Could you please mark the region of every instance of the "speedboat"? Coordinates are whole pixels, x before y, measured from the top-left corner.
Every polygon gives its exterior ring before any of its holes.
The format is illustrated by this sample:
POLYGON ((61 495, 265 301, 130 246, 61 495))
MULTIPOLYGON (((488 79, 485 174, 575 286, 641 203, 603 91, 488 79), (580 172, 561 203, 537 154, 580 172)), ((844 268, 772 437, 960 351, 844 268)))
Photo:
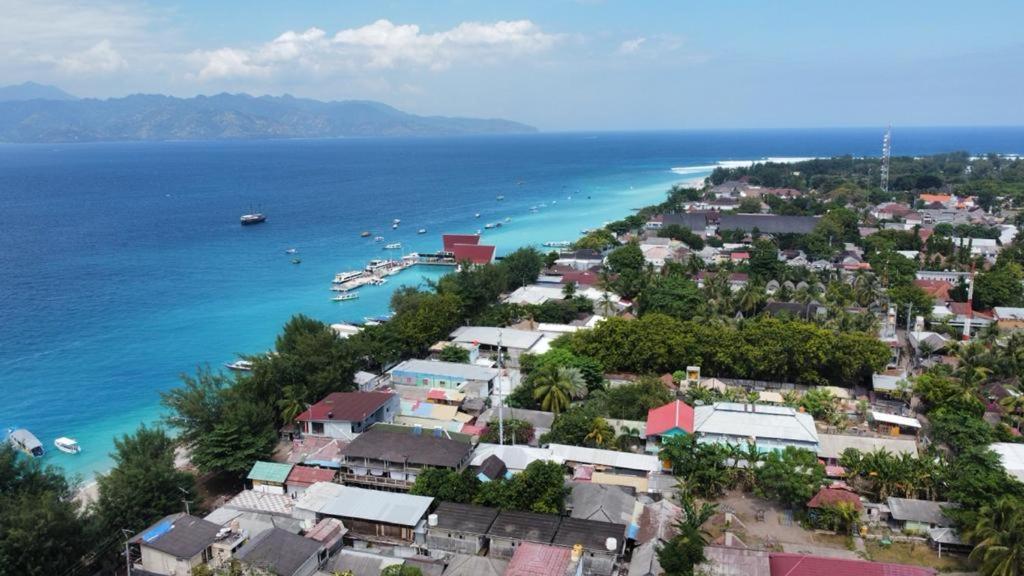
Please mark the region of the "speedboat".
POLYGON ((358 298, 358 292, 347 292, 334 297, 333 296, 332 300, 337 302, 351 300, 358 298))
POLYGON ((495 224, 493 223, 488 223, 486 224, 485 225, 485 229, 491 229, 495 228, 495 224))
POLYGON ((287 254, 295 254, 298 252, 297 249, 293 248, 289 248, 285 250, 286 255, 287 254))
POLYGON ((253 370, 253 362, 246 360, 238 360, 233 362, 224 364, 229 369, 235 371, 242 371, 247 372, 253 370))
POLYGON ((81 447, 78 442, 74 439, 66 437, 60 437, 55 440, 54 444, 57 449, 68 454, 76 454, 81 452, 81 447))
POLYGON ((8 430, 8 441, 17 449, 32 457, 41 457, 45 453, 41 442, 29 430, 22 428, 17 429, 12 429, 8 430))
POLYGON ((261 223, 266 221, 266 217, 263 213, 255 213, 245 214, 240 217, 240 221, 241 225, 249 225, 261 223))
POLYGON ((480 218, 481 214, 479 213, 475 213, 475 218, 480 218))
POLYGON ((510 217, 506 217, 505 220, 505 222, 511 222, 512 220, 512 218, 510 217))
POLYGON ((424 234, 428 231, 424 228, 422 228, 417 231, 417 234, 424 234))
POLYGON ((396 218, 396 219, 393 220, 393 224, 400 224, 401 220, 396 218))
POLYGON ((505 198, 505 196, 503 195, 497 195, 496 198, 497 201, 503 201, 505 198))
POLYGON ((388 250, 395 250, 403 248, 401 243, 392 243, 390 244, 386 244, 384 248, 388 250))
POLYGON ((362 237, 369 237, 371 236, 371 232, 367 231, 364 231, 360 233, 361 238, 362 237))
POLYGON ((399 225, 398 223, 394 223, 392 226, 392 229, 396 229, 400 226, 399 225))
POLYGON ((374 239, 375 242, 382 242, 384 241, 384 237, 382 236, 376 236, 374 239))
POLYGON ((291 260, 292 264, 301 264, 302 260, 299 258, 294 258, 291 260))

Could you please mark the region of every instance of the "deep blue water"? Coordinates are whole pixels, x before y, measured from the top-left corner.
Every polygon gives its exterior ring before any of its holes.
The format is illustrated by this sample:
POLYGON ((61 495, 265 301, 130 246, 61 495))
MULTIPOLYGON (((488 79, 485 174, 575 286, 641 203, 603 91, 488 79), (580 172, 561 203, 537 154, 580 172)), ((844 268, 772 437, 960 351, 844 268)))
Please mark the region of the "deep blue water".
MULTIPOLYGON (((74 457, 52 451, 47 460, 87 476, 106 467, 112 437, 159 416, 158 391, 177 385, 178 375, 206 362, 217 367, 237 353, 266 350, 283 321, 299 311, 332 323, 386 313, 389 294, 400 283, 416 284, 439 271, 405 272, 385 287, 364 289, 358 301, 333 303, 328 289, 332 275, 383 255, 379 245, 358 236, 363 229, 404 243, 405 250, 437 250, 441 232, 471 232, 492 221, 514 218, 508 225, 484 237, 504 252, 523 244, 575 239, 579 231, 628 214, 630 208, 658 201, 671 183, 708 173, 703 168, 674 173, 672 167, 704 167, 722 159, 879 154, 881 130, 742 131, 620 134, 563 134, 467 138, 43 145, 0 145, 0 428, 18 424, 34 431, 49 449, 57 435, 77 436, 86 450, 74 457), (242 228, 237 217, 251 206, 258 206, 270 216, 267 224, 242 228), (297 247, 303 262, 294 266, 283 250, 297 247), (528 207, 542 203, 549 206, 532 215, 528 207), (393 218, 403 220, 399 231, 389 229, 393 218)), ((894 136, 894 153, 912 155, 958 150, 1024 153, 1024 129, 899 129, 894 136)))

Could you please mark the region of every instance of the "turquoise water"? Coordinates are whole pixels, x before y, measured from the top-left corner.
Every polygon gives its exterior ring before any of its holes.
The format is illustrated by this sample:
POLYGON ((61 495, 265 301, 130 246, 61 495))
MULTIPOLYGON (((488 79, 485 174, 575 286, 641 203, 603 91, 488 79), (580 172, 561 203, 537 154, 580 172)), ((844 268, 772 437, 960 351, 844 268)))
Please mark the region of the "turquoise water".
MULTIPOLYGON (((580 230, 628 215, 631 208, 660 201, 670 184, 707 173, 706 167, 675 174, 671 168, 708 166, 718 160, 844 154, 877 155, 880 130, 573 134, 465 138, 0 146, 0 402, 0 427, 19 425, 31 429, 49 449, 57 436, 77 437, 85 450, 75 457, 51 450, 45 460, 86 478, 108 466, 113 437, 159 417, 159 391, 178 385, 178 375, 205 363, 218 367, 238 354, 268 350, 280 326, 294 313, 304 313, 328 322, 351 321, 386 313, 390 293, 398 286, 438 277, 444 270, 422 267, 394 276, 387 286, 363 288, 358 301, 330 302, 332 275, 386 254, 379 245, 358 236, 365 229, 403 243, 405 251, 436 251, 443 232, 472 232, 490 222, 513 218, 500 229, 485 231, 484 241, 497 244, 500 255, 522 245, 577 238, 580 230), (237 216, 256 205, 269 215, 267 224, 241 228, 237 216), (297 248, 303 263, 294 266, 285 249, 297 248), (403 220, 399 231, 389 228, 394 217, 403 220), (543 203, 548 206, 531 215, 529 207, 543 203)), ((897 151, 910 155, 952 150, 1022 152, 1024 129, 936 130, 897 132, 897 151)))

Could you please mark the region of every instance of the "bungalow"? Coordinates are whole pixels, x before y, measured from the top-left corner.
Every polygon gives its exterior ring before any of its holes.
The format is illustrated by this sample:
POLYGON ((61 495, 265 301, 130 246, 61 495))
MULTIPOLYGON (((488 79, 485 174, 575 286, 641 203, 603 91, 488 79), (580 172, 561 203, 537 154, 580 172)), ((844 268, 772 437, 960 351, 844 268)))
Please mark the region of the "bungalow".
POLYGON ((312 576, 327 559, 327 551, 323 544, 315 540, 297 535, 278 528, 272 528, 255 537, 239 550, 236 557, 242 564, 264 573, 276 576, 312 576))
POLYGON ((476 555, 487 549, 487 534, 499 513, 499 509, 475 505, 446 502, 442 502, 428 517, 428 524, 426 538, 427 547, 432 550, 441 550, 454 553, 476 555))
POLYGON ((890 435, 896 436, 909 431, 910 434, 915 435, 919 432, 922 427, 920 421, 914 418, 873 411, 868 412, 868 419, 877 429, 881 430, 890 435))
POLYGON ((404 546, 414 543, 417 528, 423 523, 429 509, 433 502, 433 498, 346 486, 330 483, 317 483, 310 487, 295 504, 292 514, 309 529, 324 518, 338 518, 349 530, 347 538, 374 543, 404 546))
POLYGON ((412 427, 405 430, 376 426, 355 439, 340 452, 342 456, 340 477, 344 483, 362 485, 379 489, 406 490, 411 488, 417 476, 427 467, 462 471, 468 466, 474 449, 469 442, 452 439, 440 429, 425 433, 421 427, 412 427))
POLYGON ((848 504, 859 513, 863 511, 864 507, 860 497, 855 493, 850 490, 837 488, 823 487, 808 501, 806 505, 809 510, 808 514, 812 522, 816 525, 822 526, 816 522, 820 522, 822 511, 839 506, 841 504, 848 504))
POLYGON ((295 500, 311 486, 319 482, 332 482, 336 473, 335 469, 298 465, 294 465, 287 477, 285 484, 287 494, 295 500))
POLYGON ((678 399, 670 403, 657 408, 653 408, 648 411, 645 430, 647 440, 646 451, 651 452, 657 452, 661 443, 665 438, 693 433, 694 421, 694 409, 678 399))
POLYGON ((637 499, 630 491, 622 487, 598 484, 590 482, 570 482, 571 491, 566 507, 572 518, 630 525, 639 523, 639 519, 634 517, 637 499))
POLYGON ((170 576, 181 574, 191 574, 193 569, 214 559, 213 545, 217 542, 221 526, 193 516, 179 513, 166 517, 129 539, 128 544, 129 563, 133 566, 133 571, 144 571, 151 574, 170 576))
POLYGON ((527 543, 549 544, 554 539, 559 527, 559 516, 554 515, 520 511, 501 511, 490 527, 487 534, 490 541, 490 556, 501 558, 512 558, 518 547, 527 543))
POLYGON ((817 452, 819 441, 813 418, 808 414, 786 407, 721 402, 711 405, 695 407, 694 431, 698 436, 700 442, 709 442, 730 444, 742 446, 752 440, 761 451, 781 450, 787 446, 807 449, 817 452))
POLYGON ((259 492, 264 492, 276 494, 285 494, 286 481, 292 469, 292 464, 272 462, 256 461, 248 474, 247 479, 251 482, 252 490, 259 492))
POLYGON ((883 450, 896 455, 906 454, 916 457, 918 453, 915 441, 911 439, 831 434, 819 434, 819 440, 818 457, 824 460, 827 466, 837 466, 843 452, 848 449, 854 449, 862 453, 868 453, 883 450))
POLYGON ((296 418, 304 434, 350 441, 374 424, 380 422, 391 423, 399 412, 400 401, 398 395, 390 392, 335 392, 310 407, 296 418))
POLYGON ((890 512, 890 518, 897 524, 899 529, 905 532, 925 534, 932 529, 953 526, 954 522, 944 514, 943 509, 957 506, 949 502, 939 502, 911 499, 889 497, 886 502, 890 512))
POLYGON ((456 389, 473 396, 484 397, 489 396, 499 373, 498 369, 472 364, 412 359, 401 362, 388 372, 392 385, 414 386, 430 388, 456 389))
MULTIPOLYGON (((748 274, 744 273, 728 273, 728 282, 730 289, 734 292, 741 290, 743 288, 748 284, 749 278, 748 274)), ((715 274, 702 271, 696 275, 696 282, 699 288, 703 288, 708 280, 710 278, 715 274)))

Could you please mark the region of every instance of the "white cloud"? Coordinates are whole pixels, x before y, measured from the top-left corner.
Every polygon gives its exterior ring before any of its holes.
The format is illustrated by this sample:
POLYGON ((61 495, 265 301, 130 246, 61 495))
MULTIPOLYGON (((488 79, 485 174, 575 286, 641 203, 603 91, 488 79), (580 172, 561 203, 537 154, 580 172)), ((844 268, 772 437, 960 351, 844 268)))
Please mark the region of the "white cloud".
POLYGON ((292 71, 298 68, 317 71, 346 70, 350 71, 390 69, 404 66, 434 70, 444 69, 457 62, 491 60, 533 54, 547 50, 559 41, 560 35, 546 33, 530 20, 500 21, 492 23, 464 22, 449 30, 426 34, 415 24, 396 24, 388 20, 379 20, 365 26, 341 30, 330 37, 320 28, 311 28, 303 32, 287 31, 271 41, 251 49, 231 48, 194 52, 192 58, 199 68, 197 77, 204 80, 231 77, 265 77, 281 71, 292 71))
POLYGON ((98 42, 86 50, 81 52, 66 55, 55 61, 61 70, 75 74, 92 73, 111 73, 127 67, 127 62, 113 46, 110 40, 105 39, 98 42))
POLYGON ((633 39, 624 41, 619 45, 618 52, 622 54, 630 54, 634 53, 647 41, 647 37, 639 37, 633 39))

